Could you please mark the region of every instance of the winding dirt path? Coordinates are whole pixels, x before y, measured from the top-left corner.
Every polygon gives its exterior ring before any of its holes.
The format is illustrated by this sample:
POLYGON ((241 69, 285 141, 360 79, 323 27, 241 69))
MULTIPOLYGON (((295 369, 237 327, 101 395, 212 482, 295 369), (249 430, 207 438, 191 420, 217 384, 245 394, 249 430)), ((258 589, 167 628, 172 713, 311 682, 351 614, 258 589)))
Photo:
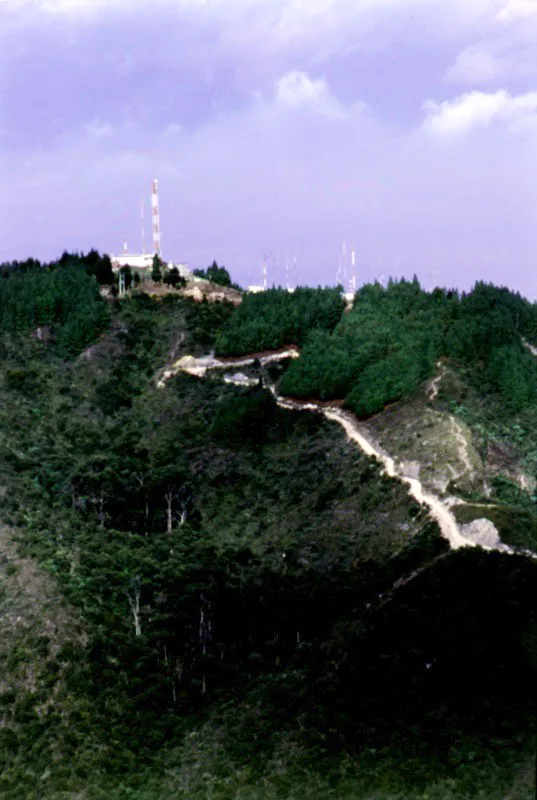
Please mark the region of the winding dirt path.
MULTIPOLYGON (((512 555, 520 554, 537 561, 537 554, 527 550, 516 550, 499 541, 493 547, 478 543, 464 535, 451 510, 449 504, 425 489, 419 480, 405 474, 403 466, 379 447, 367 434, 354 415, 338 407, 315 402, 304 402, 278 395, 274 385, 267 384, 266 388, 270 390, 281 408, 296 411, 306 411, 323 414, 326 419, 336 422, 343 428, 349 440, 355 443, 366 455, 371 456, 381 463, 386 474, 406 484, 412 497, 421 505, 427 506, 433 519, 437 522, 442 535, 449 543, 452 549, 458 549, 462 547, 480 547, 485 550, 496 551, 512 555)), ((208 370, 217 369, 232 369, 253 364, 256 357, 250 356, 239 359, 220 360, 211 355, 197 359, 187 355, 162 374, 156 386, 163 387, 169 377, 182 371, 197 377, 204 377, 208 370)), ((266 354, 257 358, 262 365, 291 357, 299 357, 299 352, 294 348, 289 350, 266 354)), ((458 427, 454 432, 461 445, 461 449, 464 462, 471 470, 471 464, 468 457, 466 440, 458 427)), ((232 381, 232 376, 226 376, 232 381)))
POLYGON ((461 474, 456 477, 460 477, 466 472, 471 473, 473 469, 468 453, 468 443, 467 439, 464 435, 460 426, 457 422, 454 417, 450 417, 451 427, 451 431, 459 445, 458 450, 459 456, 465 467, 461 474))
POLYGON ((436 397, 438 393, 440 383, 445 374, 445 369, 442 365, 441 362, 437 362, 437 366, 440 370, 439 374, 434 378, 430 382, 427 389, 427 394, 429 401, 433 401, 436 397))

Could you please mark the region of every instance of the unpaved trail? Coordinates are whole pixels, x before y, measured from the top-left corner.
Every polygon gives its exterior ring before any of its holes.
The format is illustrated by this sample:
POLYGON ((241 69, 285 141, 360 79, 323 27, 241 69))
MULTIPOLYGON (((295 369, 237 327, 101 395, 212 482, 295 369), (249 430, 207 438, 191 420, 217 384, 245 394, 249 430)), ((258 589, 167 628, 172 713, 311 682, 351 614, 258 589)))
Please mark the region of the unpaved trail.
POLYGON ((465 468, 459 477, 466 472, 472 473, 473 469, 468 453, 468 440, 464 435, 460 426, 452 415, 450 419, 451 425, 451 431, 459 444, 458 452, 459 456, 465 467, 465 468))
POLYGON ((523 339, 522 338, 522 342, 525 347, 535 356, 537 356, 537 347, 534 346, 530 344, 527 340, 523 339))
POLYGON ((215 357, 212 353, 206 356, 197 358, 187 355, 180 359, 157 376, 157 387, 162 388, 169 379, 181 371, 196 377, 204 377, 208 370, 217 369, 233 369, 239 367, 252 366, 257 359, 262 366, 275 361, 299 357, 299 352, 295 347, 281 351, 256 355, 251 355, 241 358, 223 360, 215 357))
POLYGON ((440 370, 439 374, 434 378, 431 381, 427 389, 427 393, 429 401, 433 401, 436 397, 438 393, 440 383, 445 374, 445 368, 441 364, 441 362, 437 362, 437 366, 440 370))
MULTIPOLYGON (((537 554, 527 550, 516 550, 498 540, 493 546, 478 543, 465 536, 450 509, 449 504, 425 489, 419 480, 405 474, 403 466, 397 463, 393 457, 383 451, 368 435, 355 416, 336 406, 330 406, 314 401, 304 402, 278 395, 274 384, 265 384, 274 396, 279 407, 295 411, 306 411, 323 414, 326 419, 336 422, 343 428, 349 440, 355 443, 366 455, 371 456, 381 463, 386 474, 408 485, 411 496, 420 504, 428 507, 431 515, 438 525, 442 535, 449 543, 452 550, 464 547, 480 547, 485 550, 496 551, 512 555, 524 555, 537 561, 537 554)), ((168 378, 180 371, 199 377, 205 376, 207 370, 246 366, 254 363, 255 357, 250 356, 240 359, 230 359, 224 362, 211 356, 196 359, 188 356, 176 363, 172 370, 167 370, 157 385, 162 388, 168 378)), ((291 357, 299 357, 299 352, 295 349, 268 354, 257 359, 263 364, 291 357)), ((465 450, 465 464, 472 468, 465 450)), ((461 431, 459 433, 467 449, 467 442, 461 431)))
POLYGON ((468 546, 477 546, 472 542, 463 536, 453 515, 440 499, 425 491, 421 483, 418 479, 405 476, 392 457, 384 454, 366 438, 359 428, 359 423, 347 413, 338 409, 325 410, 325 418, 337 421, 344 429, 348 438, 356 443, 366 454, 374 457, 383 464, 386 474, 392 477, 397 478, 409 486, 411 494, 418 503, 428 506, 432 516, 437 522, 443 535, 449 542, 452 549, 468 546))

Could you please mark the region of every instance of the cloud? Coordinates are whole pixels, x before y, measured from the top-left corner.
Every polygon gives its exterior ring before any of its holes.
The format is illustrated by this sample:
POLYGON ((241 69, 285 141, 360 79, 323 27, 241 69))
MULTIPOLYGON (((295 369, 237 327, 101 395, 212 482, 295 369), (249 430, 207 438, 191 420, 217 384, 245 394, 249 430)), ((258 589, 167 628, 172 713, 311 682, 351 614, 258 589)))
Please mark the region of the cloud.
POLYGON ((108 123, 101 122, 99 119, 95 119, 86 126, 87 131, 90 135, 90 136, 99 138, 107 136, 112 133, 113 129, 111 125, 108 123))
POLYGON ((331 93, 327 83, 324 79, 311 79, 306 72, 292 71, 284 75, 277 81, 275 99, 277 105, 286 108, 312 110, 324 116, 336 119, 345 119, 348 115, 347 111, 331 93))
POLYGON ((491 51, 490 47, 479 44, 468 47, 460 53, 455 62, 446 73, 446 79, 450 81, 473 84, 480 83, 490 83, 505 75, 505 62, 491 51))
POLYGON ((438 136, 454 136, 463 134, 474 128, 485 128, 496 122, 505 122, 512 131, 537 121, 537 91, 514 96, 502 89, 494 93, 475 91, 464 94, 451 101, 445 101, 439 104, 429 99, 422 108, 430 113, 423 124, 423 128, 427 133, 438 136))
POLYGON ((514 20, 532 17, 537 18, 537 4, 536 0, 503 0, 503 6, 496 16, 497 21, 504 22, 510 22, 514 20))
POLYGON ((537 75, 537 54, 534 47, 528 47, 518 44, 484 42, 470 46, 461 52, 454 63, 448 70, 445 77, 447 81, 473 85, 497 83, 509 79, 531 77, 537 75))

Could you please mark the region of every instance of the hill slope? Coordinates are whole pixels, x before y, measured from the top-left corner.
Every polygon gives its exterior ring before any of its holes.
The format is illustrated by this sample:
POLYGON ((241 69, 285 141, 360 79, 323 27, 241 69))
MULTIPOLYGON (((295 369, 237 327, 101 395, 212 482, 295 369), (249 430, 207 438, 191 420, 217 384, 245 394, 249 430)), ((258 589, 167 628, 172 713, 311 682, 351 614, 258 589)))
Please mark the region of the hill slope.
MULTIPOLYGON (((29 329, 3 331, 4 360, 0 378, 0 470, 6 491, 2 512, 19 546, 5 545, 20 570, 5 566, 3 626, 8 633, 21 615, 25 634, 5 638, 2 735, 2 795, 8 798, 85 798, 236 797, 463 798, 485 791, 490 798, 531 796, 530 754, 536 730, 527 699, 535 684, 535 564, 526 558, 472 550, 451 552, 425 508, 414 502, 401 482, 383 475, 377 462, 361 454, 335 422, 280 408, 262 384, 243 388, 225 382, 223 369, 202 379, 178 373, 159 387, 160 375, 184 356, 208 353, 237 312, 225 305, 197 304, 184 298, 156 300, 141 296, 111 306, 108 329, 94 329, 93 344, 64 335, 46 342, 32 337, 29 329), (25 598, 38 579, 40 604, 31 610, 25 598), (73 342, 71 350, 59 350, 56 341, 73 342)), ((415 395, 416 411, 409 421, 402 405, 367 423, 384 444, 412 456, 416 435, 406 425, 424 413, 447 421, 457 411, 471 468, 481 452, 472 442, 482 398, 467 381, 466 411, 451 409, 447 375, 432 402, 415 395)), ((252 364, 249 377, 277 380, 285 366, 252 364)), ((440 466, 422 467, 430 486, 439 481, 440 466)), ((457 449, 447 459, 467 466, 457 449)), ((314 313, 300 335, 317 326, 314 313)), ((451 365, 462 386, 462 367, 451 365)))

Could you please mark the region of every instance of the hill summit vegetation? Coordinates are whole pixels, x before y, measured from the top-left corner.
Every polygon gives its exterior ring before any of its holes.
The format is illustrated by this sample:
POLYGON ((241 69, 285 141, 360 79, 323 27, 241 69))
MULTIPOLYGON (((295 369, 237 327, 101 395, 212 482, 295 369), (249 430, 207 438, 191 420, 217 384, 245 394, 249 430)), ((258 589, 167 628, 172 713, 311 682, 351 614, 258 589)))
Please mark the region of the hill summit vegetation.
POLYGON ((531 754, 535 741, 535 720, 531 704, 537 675, 535 563, 525 558, 475 550, 451 552, 424 509, 345 438, 341 429, 317 415, 284 411, 261 383, 267 376, 257 363, 250 370, 259 383, 247 389, 228 384, 216 371, 203 380, 179 373, 159 389, 157 375, 184 355, 240 355, 293 344, 303 347, 300 359, 272 370, 282 390, 299 396, 338 397, 364 415, 416 392, 442 357, 467 370, 481 398, 507 404, 511 415, 529 412, 536 404, 533 361, 520 339, 536 340, 535 307, 507 290, 479 284, 472 293, 423 292, 416 281, 364 287, 348 315, 337 289, 275 290, 245 297, 241 305, 197 303, 173 293, 158 300, 142 293, 107 301, 98 290, 107 257, 67 255, 54 264, 4 264, 0 293, 0 466, 2 498, 0 537, 0 795, 7 800, 207 798, 450 800, 482 796, 530 798, 532 790, 531 754))

